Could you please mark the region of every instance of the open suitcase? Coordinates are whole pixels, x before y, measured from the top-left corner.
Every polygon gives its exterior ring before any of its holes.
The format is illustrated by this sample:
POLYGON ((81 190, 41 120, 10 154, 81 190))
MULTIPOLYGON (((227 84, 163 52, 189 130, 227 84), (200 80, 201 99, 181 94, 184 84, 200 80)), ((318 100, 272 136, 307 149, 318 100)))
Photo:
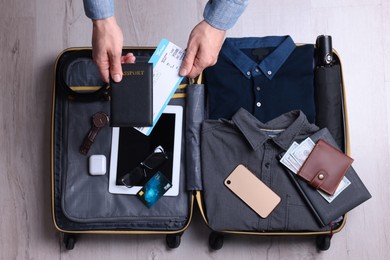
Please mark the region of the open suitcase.
MULTIPOLYGON (((197 162, 198 173, 201 179, 198 183, 199 190, 196 194, 197 202, 204 220, 212 231, 209 236, 209 246, 213 249, 220 249, 223 245, 224 236, 230 234, 271 236, 280 235, 308 235, 316 237, 316 245, 319 250, 327 250, 330 246, 330 240, 333 234, 339 232, 344 226, 346 222, 346 214, 325 225, 321 226, 313 221, 304 218, 300 221, 300 214, 303 213, 305 204, 296 205, 296 210, 291 207, 291 213, 287 211, 286 215, 281 219, 280 214, 270 218, 263 219, 257 215, 227 188, 225 181, 231 181, 226 177, 231 170, 232 165, 226 166, 228 160, 234 160, 238 158, 250 165, 249 161, 253 162, 253 158, 248 159, 240 155, 240 149, 244 150, 249 146, 253 147, 260 145, 253 140, 254 135, 246 136, 250 130, 243 130, 242 117, 226 121, 230 128, 221 128, 225 124, 213 119, 202 132, 194 131, 193 135, 198 135, 199 146, 207 145, 201 149, 210 149, 212 155, 201 157, 206 151, 197 151, 202 159, 197 162), (236 149, 237 144, 236 135, 245 135, 245 140, 251 144, 243 145, 236 149), (211 145, 212 141, 218 141, 221 148, 214 148, 216 143, 211 145), (211 167, 206 165, 214 162, 218 161, 218 165, 211 167), (234 152, 226 152, 226 148, 234 152), (207 139, 204 143, 201 139, 207 139), (211 161, 206 157, 212 157, 211 161), (220 132, 215 132, 220 128, 220 132)), ((320 128, 328 128, 335 140, 336 145, 345 153, 349 155, 349 146, 347 116, 343 78, 340 58, 330 45, 323 47, 325 36, 320 36, 315 44, 297 44, 297 47, 307 46, 314 49, 313 64, 315 88, 315 107, 316 111, 323 110, 316 119, 320 128), (315 58, 321 56, 327 59, 330 52, 332 57, 329 62, 315 58), (318 62, 324 62, 320 66, 318 62), (319 45, 321 49, 315 47, 319 45)), ((206 78, 201 81, 205 83, 205 90, 199 89, 197 95, 201 102, 205 103, 206 109, 198 115, 204 114, 206 120, 210 112, 210 95, 207 90, 209 82, 206 78)), ((272 179, 262 172, 269 168, 269 162, 263 165, 266 156, 264 152, 259 159, 262 163, 253 167, 258 177, 263 175, 272 185, 272 179)), ((236 63, 233 59, 220 66, 222 71, 227 71, 228 63, 236 63)), ((203 77, 216 75, 215 70, 203 73, 203 77)), ((222 77, 228 77, 228 72, 220 78, 226 84, 231 84, 222 77)), ((286 200, 284 196, 280 203, 289 199, 289 194, 286 194, 286 200)), ((211 98, 213 100, 220 98, 218 96, 211 98)), ((364 200, 370 198, 369 193, 364 200)), ((271 161, 278 159, 267 158, 271 161)), ((237 52, 232 56, 237 57, 237 52)), ((216 84, 214 79, 211 84, 216 84)))
MULTIPOLYGON (((93 144, 86 155, 80 154, 79 149, 84 139, 91 127, 92 116, 98 112, 103 112, 110 116, 109 89, 101 80, 96 67, 91 58, 92 52, 90 48, 72 48, 64 51, 59 55, 55 65, 55 77, 53 93, 52 116, 51 159, 52 215, 55 227, 64 234, 63 241, 67 249, 73 248, 79 234, 87 233, 98 234, 166 234, 167 247, 174 248, 179 246, 181 235, 190 223, 195 199, 193 193, 186 188, 191 184, 186 185, 185 166, 184 133, 179 145, 183 146, 181 155, 179 195, 170 197, 163 197, 150 210, 135 197, 124 194, 112 194, 108 192, 110 153, 112 132, 110 127, 103 127, 96 136, 93 144), (90 176, 88 166, 88 160, 92 154, 104 155, 106 159, 106 174, 98 176, 90 176)), ((187 84, 184 79, 177 89, 171 100, 169 105, 185 107, 185 91, 187 84)), ((138 62, 147 62, 153 53, 155 48, 126 48, 123 53, 131 52, 137 56, 138 62)))
MULTIPOLYGON (((92 154, 103 154, 107 159, 107 165, 110 154, 112 132, 109 127, 102 128, 86 157, 78 152, 85 136, 91 128, 91 117, 97 112, 101 111, 109 114, 109 91, 100 79, 96 68, 91 59, 91 48, 71 48, 61 53, 56 62, 53 96, 51 149, 52 212, 55 227, 64 234, 63 240, 67 249, 72 249, 79 234, 87 233, 98 234, 166 234, 166 241, 169 248, 179 247, 182 232, 190 225, 195 199, 198 204, 203 218, 212 231, 209 237, 209 244, 212 249, 222 248, 224 235, 229 234, 281 235, 309 235, 317 237, 317 247, 321 250, 327 250, 330 245, 330 237, 342 229, 346 221, 345 214, 329 225, 308 230, 287 227, 282 229, 274 228, 253 230, 216 228, 210 221, 207 208, 211 209, 205 198, 209 185, 205 185, 201 153, 201 130, 203 124, 209 115, 209 97, 207 91, 207 72, 194 81, 184 80, 174 95, 169 104, 183 106, 184 112, 181 147, 180 180, 179 195, 174 197, 163 197, 151 210, 144 207, 136 197, 123 194, 112 194, 108 192, 109 172, 101 176, 92 176, 88 174, 88 156, 92 154)), ((340 60, 337 53, 333 52, 332 69, 338 76, 335 85, 338 90, 321 92, 321 99, 316 100, 316 109, 324 111, 320 127, 328 127, 340 149, 349 155, 348 129, 344 87, 340 60), (323 118, 335 118, 329 125, 323 118)), ((133 52, 139 61, 147 61, 154 52, 154 48, 126 48, 123 53, 133 52)), ((325 67, 320 67, 315 81, 317 86, 328 85, 328 80, 325 67)), ((215 211, 219 210, 218 206, 212 205, 215 211)), ((313 54, 313 69, 314 71, 315 58, 313 54)), ((313 48, 315 44, 305 44, 313 48)), ((220 223, 217 218, 213 223, 220 223)))

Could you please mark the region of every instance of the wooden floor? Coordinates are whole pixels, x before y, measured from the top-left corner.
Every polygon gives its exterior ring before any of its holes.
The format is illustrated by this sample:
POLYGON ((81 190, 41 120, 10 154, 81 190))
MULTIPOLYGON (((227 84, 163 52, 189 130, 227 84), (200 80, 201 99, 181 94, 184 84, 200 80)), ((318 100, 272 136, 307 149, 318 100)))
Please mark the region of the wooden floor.
MULTIPOLYGON (((82 236, 73 251, 67 251, 61 243, 61 237, 52 224, 50 202, 50 137, 51 95, 53 79, 53 64, 58 54, 65 48, 77 46, 91 46, 91 22, 85 17, 81 1, 63 0, 3 0, 0 5, 0 153, 0 259, 6 259, 234 259, 389 259, 390 247, 390 189, 389 140, 390 126, 390 44, 390 0, 329 0, 323 1, 251 0, 248 8, 234 28, 227 35, 233 37, 276 35, 291 35, 295 42, 312 43, 319 34, 333 35, 333 46, 342 57, 347 97, 352 157, 356 160, 352 164, 374 197, 370 201, 349 212, 346 227, 333 238, 330 250, 317 253, 313 237, 270 237, 236 236, 227 237, 223 249, 211 252, 207 242, 209 230, 196 210, 191 227, 183 234, 181 246, 174 250, 167 250, 163 236, 93 235, 82 236)), ((202 12, 205 1, 171 0, 158 1, 116 0, 117 18, 124 32, 125 46, 154 46, 164 37, 183 47, 193 26, 202 19, 202 12)))

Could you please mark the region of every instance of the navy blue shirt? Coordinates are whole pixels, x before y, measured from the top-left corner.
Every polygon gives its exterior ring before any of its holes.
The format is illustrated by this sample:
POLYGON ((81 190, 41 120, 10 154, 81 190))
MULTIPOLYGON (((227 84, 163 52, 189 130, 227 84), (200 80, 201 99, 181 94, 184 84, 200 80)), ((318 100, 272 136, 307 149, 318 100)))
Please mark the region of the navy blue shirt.
POLYGON ((298 109, 305 113, 309 122, 314 124, 315 116, 314 89, 313 79, 314 69, 314 45, 302 45, 296 46, 290 36, 270 36, 259 38, 227 38, 223 45, 217 62, 214 66, 207 68, 204 72, 208 93, 209 119, 216 119, 222 118, 229 119, 242 107, 248 111, 261 121, 266 122, 287 112, 298 109))

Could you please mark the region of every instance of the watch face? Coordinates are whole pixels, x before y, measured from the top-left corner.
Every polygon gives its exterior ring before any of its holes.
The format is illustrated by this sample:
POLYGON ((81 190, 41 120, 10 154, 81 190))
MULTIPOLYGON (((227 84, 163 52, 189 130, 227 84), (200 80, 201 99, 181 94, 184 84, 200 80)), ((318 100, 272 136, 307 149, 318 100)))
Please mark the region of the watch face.
POLYGON ((100 128, 106 126, 109 120, 108 116, 104 113, 103 112, 99 112, 93 115, 93 123, 96 127, 100 128))

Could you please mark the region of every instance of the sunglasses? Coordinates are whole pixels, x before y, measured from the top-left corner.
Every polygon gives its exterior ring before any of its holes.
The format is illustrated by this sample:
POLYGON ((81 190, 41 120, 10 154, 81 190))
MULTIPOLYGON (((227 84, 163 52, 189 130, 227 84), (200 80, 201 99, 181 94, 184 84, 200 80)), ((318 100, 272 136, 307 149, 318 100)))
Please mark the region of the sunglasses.
POLYGON ((168 159, 168 157, 164 150, 161 146, 159 146, 155 148, 154 152, 147 157, 144 161, 140 162, 140 164, 131 171, 123 176, 121 180, 122 184, 129 188, 134 187, 132 186, 137 186, 144 181, 147 177, 148 176, 147 171, 152 171, 156 170, 164 164, 168 159))

